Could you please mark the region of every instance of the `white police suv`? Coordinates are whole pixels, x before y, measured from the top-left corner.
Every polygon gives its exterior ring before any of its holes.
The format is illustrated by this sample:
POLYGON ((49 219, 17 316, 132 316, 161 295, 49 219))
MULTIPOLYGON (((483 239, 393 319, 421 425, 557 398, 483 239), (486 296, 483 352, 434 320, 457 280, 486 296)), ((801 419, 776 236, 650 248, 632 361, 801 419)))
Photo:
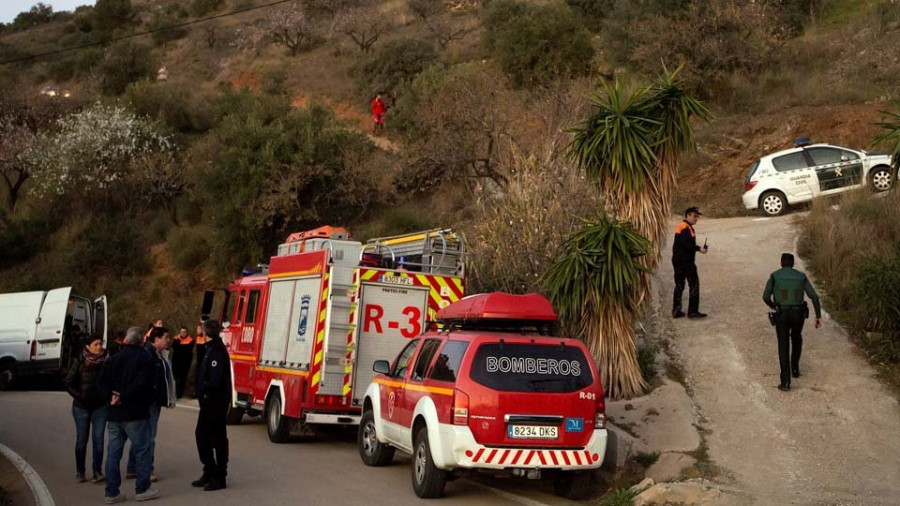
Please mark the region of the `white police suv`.
POLYGON ((775 216, 783 213, 788 205, 808 201, 817 197, 831 195, 868 185, 873 192, 882 192, 891 189, 895 177, 889 154, 873 153, 824 144, 811 144, 807 138, 795 139, 795 147, 764 156, 754 163, 745 181, 745 191, 742 198, 744 206, 748 209, 762 209, 765 214, 775 216))

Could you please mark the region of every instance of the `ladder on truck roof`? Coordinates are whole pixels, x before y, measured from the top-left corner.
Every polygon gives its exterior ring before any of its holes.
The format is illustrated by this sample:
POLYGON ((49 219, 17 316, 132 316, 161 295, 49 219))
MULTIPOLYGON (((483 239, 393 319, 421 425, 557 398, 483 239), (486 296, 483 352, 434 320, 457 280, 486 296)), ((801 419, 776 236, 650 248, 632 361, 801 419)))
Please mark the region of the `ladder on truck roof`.
POLYGON ((433 229, 420 232, 370 239, 363 247, 363 255, 372 254, 381 257, 381 266, 388 268, 403 268, 409 271, 421 272, 427 274, 458 276, 463 277, 465 266, 465 243, 463 237, 452 229, 433 229))

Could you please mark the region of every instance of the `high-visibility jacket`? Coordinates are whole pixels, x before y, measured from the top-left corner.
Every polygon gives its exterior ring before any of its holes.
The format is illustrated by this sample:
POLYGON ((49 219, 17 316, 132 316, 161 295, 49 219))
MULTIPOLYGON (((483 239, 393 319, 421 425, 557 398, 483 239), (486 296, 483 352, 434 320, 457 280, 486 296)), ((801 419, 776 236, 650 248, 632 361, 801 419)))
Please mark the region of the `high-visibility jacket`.
POLYGON ((198 334, 195 340, 196 344, 199 345, 204 345, 210 340, 206 336, 202 334, 198 334))
POLYGON ((177 346, 191 346, 194 342, 194 337, 189 335, 183 337, 179 334, 174 336, 174 344, 177 346))

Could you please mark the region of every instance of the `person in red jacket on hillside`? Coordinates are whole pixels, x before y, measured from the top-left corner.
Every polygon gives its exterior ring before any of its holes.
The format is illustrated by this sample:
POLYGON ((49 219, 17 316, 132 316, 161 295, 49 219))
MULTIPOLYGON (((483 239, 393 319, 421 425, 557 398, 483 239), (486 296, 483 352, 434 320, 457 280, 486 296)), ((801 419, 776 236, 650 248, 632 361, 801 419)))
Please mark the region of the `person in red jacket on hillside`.
POLYGON ((377 131, 379 128, 384 129, 384 116, 388 108, 380 93, 379 93, 371 100, 371 105, 374 122, 373 129, 373 133, 377 131))

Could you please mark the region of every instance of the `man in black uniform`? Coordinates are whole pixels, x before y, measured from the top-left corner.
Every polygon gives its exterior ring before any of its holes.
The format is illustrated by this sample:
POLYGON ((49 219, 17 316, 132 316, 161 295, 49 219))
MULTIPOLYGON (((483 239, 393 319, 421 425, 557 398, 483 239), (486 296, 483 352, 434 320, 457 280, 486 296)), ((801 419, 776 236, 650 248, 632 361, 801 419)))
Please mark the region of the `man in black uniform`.
POLYGON ((195 487, 203 487, 207 492, 226 488, 226 480, 229 449, 226 428, 226 415, 231 402, 231 371, 228 351, 220 336, 220 323, 215 320, 206 320, 203 325, 205 334, 208 338, 207 348, 202 362, 198 364, 196 392, 200 408, 195 434, 200 459, 203 464, 203 475, 191 484, 195 487))
POLYGON ((680 318, 686 316, 682 309, 682 297, 686 280, 689 285, 689 300, 687 317, 692 318, 702 318, 708 315, 699 312, 699 278, 695 258, 696 252, 707 253, 708 248, 705 244, 701 247, 697 245, 694 227, 702 214, 697 207, 689 207, 684 214, 684 219, 676 229, 673 245, 672 261, 674 269, 675 287, 672 314, 674 318, 680 318))
POLYGON ((779 390, 790 391, 791 377, 797 378, 800 376, 799 363, 802 347, 802 332, 804 321, 809 315, 808 307, 804 299, 804 293, 812 300, 816 317, 815 328, 821 327, 821 308, 819 298, 815 290, 804 273, 794 269, 794 255, 785 252, 781 258, 781 269, 772 273, 766 285, 763 297, 764 302, 771 308, 776 310, 775 323, 777 336, 780 367, 780 381, 779 390))

